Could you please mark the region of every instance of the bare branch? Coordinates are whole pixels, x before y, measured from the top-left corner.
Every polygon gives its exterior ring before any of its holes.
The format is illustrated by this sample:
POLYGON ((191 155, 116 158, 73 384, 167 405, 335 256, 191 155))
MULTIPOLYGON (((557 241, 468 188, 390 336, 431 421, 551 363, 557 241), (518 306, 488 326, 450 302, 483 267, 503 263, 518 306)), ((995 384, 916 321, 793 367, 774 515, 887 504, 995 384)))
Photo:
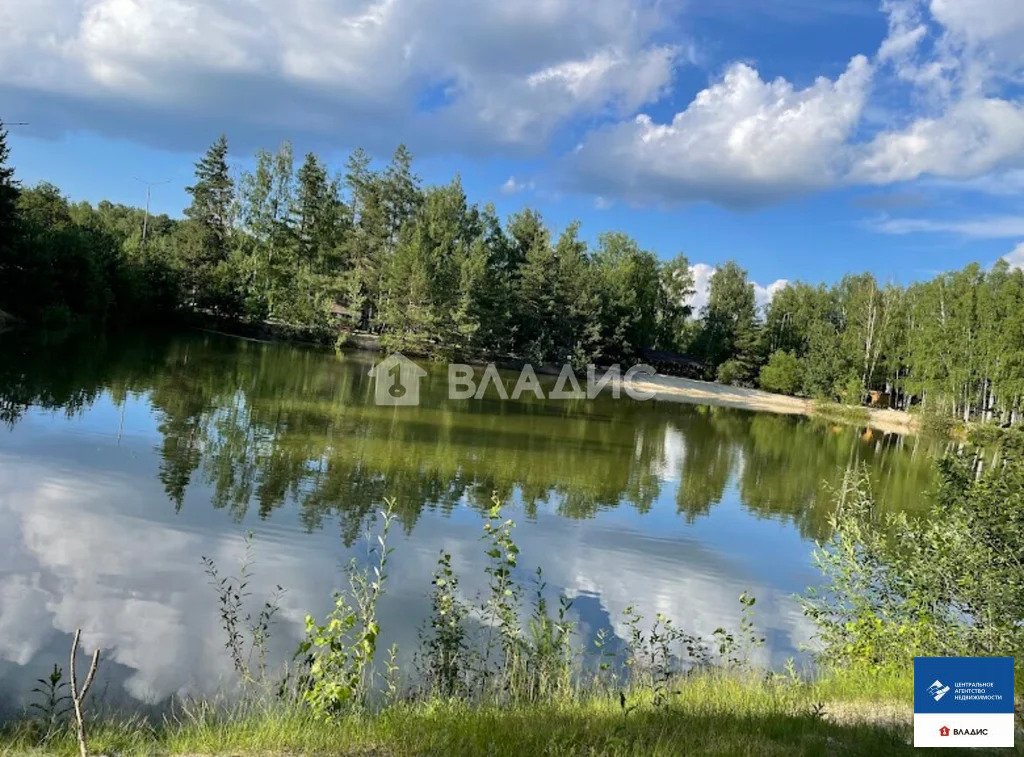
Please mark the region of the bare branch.
POLYGON ((70 657, 70 673, 71 695, 75 716, 80 753, 80 757, 88 757, 88 751, 85 726, 82 708, 84 700, 94 679, 98 667, 100 656, 99 649, 94 650, 87 676, 80 692, 78 688, 76 668, 76 659, 80 641, 81 629, 76 629, 73 640, 70 657))

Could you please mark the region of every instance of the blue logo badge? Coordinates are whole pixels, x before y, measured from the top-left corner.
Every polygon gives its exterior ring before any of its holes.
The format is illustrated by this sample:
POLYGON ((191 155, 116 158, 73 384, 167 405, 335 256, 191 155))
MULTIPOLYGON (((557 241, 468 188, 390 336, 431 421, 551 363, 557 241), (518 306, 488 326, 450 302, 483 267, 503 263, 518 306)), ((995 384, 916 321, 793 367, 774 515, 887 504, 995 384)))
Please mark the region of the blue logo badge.
POLYGON ((914 663, 914 713, 1013 713, 1014 701, 1014 657, 916 657, 914 663))
POLYGON ((1013 747, 1014 741, 1014 657, 917 657, 914 662, 914 746, 919 747, 1013 747))

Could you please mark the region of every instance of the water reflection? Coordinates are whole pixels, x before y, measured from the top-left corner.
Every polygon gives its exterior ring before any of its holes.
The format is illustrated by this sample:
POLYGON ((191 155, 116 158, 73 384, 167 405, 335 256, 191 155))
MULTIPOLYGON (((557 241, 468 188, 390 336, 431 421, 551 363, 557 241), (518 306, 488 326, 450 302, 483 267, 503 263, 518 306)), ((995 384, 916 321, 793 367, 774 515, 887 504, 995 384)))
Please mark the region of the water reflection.
POLYGON ((591 402, 447 400, 442 372, 430 373, 419 409, 374 407, 366 357, 187 333, 67 344, 55 351, 0 341, 0 412, 8 428, 0 436, 0 698, 11 707, 66 650, 74 627, 86 628, 85 646, 107 649, 107 695, 156 704, 177 693, 210 693, 230 678, 230 662, 222 652, 212 598, 198 558, 208 554, 228 569, 239 562, 245 529, 257 531, 257 584, 288 587, 275 642, 281 660, 295 647, 304 613, 325 611, 343 563, 381 499, 395 496, 404 528, 391 572, 395 580, 383 608, 385 636, 411 654, 438 548, 451 551, 468 601, 485 587, 479 518, 493 489, 513 496, 526 574, 543 564, 549 584, 577 598, 576 612, 587 628, 620 628, 621 609, 630 604, 672 615, 692 630, 706 632, 738 620, 737 594, 750 587, 758 597, 758 621, 770 636, 765 655, 777 660, 796 653, 810 633, 791 595, 817 580, 809 563, 810 540, 827 537, 828 487, 849 463, 868 463, 884 504, 915 509, 931 482, 930 451, 922 442, 801 419, 709 407, 603 399, 591 402))

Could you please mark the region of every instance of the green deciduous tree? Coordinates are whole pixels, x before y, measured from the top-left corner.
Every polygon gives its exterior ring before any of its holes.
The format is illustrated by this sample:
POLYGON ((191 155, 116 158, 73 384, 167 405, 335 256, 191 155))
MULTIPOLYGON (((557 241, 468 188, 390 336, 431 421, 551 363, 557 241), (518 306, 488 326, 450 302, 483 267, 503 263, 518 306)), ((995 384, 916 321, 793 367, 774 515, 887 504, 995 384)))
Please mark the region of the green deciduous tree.
POLYGON ((783 350, 778 350, 771 355, 767 363, 760 370, 758 383, 764 390, 786 394, 795 394, 802 386, 801 361, 791 352, 783 350))
POLYGON ((659 275, 660 281, 659 301, 657 307, 656 328, 657 332, 655 346, 663 350, 680 351, 688 348, 691 337, 689 325, 693 309, 689 303, 695 291, 693 274, 688 260, 685 255, 680 254, 671 260, 661 263, 659 275))
POLYGON ((1013 453, 985 473, 979 469, 980 461, 972 455, 946 460, 940 465, 942 482, 930 517, 924 519, 879 512, 865 473, 851 471, 837 497, 838 510, 832 522, 834 537, 816 556, 830 584, 806 600, 805 611, 814 619, 825 647, 823 657, 832 665, 864 664, 902 669, 913 656, 1001 655, 1024 645, 1024 568, 1018 547, 1024 537, 1024 463, 1013 453))

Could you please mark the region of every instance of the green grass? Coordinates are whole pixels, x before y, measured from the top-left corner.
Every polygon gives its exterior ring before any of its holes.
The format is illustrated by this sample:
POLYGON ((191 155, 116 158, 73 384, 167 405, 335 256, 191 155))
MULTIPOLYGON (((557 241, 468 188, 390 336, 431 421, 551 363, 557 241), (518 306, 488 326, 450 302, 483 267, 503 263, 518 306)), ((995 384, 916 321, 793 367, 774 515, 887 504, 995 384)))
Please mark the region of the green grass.
POLYGON ((868 408, 858 406, 846 405, 826 400, 813 400, 812 407, 814 415, 830 420, 851 424, 866 425, 870 420, 871 416, 868 408))
MULTIPOLYGON (((550 755, 866 755, 911 754, 911 682, 908 676, 843 673, 812 682, 717 673, 683 678, 665 706, 653 707, 651 691, 629 692, 625 709, 621 706, 618 692, 591 694, 580 700, 543 704, 474 706, 463 703, 438 701, 395 705, 378 714, 352 715, 331 723, 316 720, 306 708, 276 704, 250 704, 227 710, 204 706, 152 726, 140 721, 101 720, 92 724, 89 744, 94 755, 303 755, 344 756, 354 755, 407 756, 488 755, 492 757, 550 755)), ((77 746, 70 732, 57 734, 44 749, 32 729, 23 722, 0 731, 0 755, 77 755, 77 746)))

